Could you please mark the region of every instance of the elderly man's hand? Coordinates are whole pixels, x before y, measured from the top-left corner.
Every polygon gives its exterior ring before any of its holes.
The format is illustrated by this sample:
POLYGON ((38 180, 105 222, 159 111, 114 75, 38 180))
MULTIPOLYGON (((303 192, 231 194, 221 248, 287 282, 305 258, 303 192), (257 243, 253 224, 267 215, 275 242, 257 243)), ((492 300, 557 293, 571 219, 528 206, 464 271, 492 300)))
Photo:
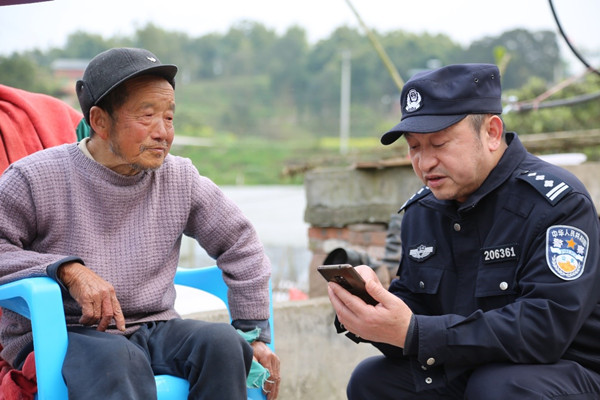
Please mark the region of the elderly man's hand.
POLYGON ((97 330, 101 331, 105 331, 114 318, 117 329, 125 331, 125 320, 113 286, 81 263, 71 262, 60 266, 57 272, 57 276, 66 287, 71 295, 78 303, 82 309, 82 316, 79 322, 84 325, 91 325, 98 324, 97 330))
POLYGON ((328 294, 340 322, 347 330, 365 339, 382 343, 388 343, 400 347, 404 347, 406 337, 412 314, 408 306, 399 298, 383 287, 373 269, 367 266, 359 266, 355 268, 365 281, 367 292, 380 303, 374 306, 366 303, 358 297, 352 294, 336 283, 328 282, 328 294))
POLYGON ((270 372, 270 376, 265 384, 263 388, 266 394, 268 400, 275 400, 278 395, 281 377, 280 376, 280 361, 277 355, 271 351, 271 349, 263 342, 259 341, 255 341, 251 344, 254 351, 254 356, 258 362, 270 372))

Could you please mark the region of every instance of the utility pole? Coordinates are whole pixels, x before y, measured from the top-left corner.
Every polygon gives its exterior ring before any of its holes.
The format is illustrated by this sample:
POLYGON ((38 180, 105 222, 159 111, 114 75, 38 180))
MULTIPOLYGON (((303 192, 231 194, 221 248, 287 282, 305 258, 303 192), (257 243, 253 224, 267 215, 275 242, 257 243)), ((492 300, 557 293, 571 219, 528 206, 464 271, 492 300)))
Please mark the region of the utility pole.
POLYGON ((401 77, 393 63, 390 59, 385 50, 373 32, 369 28, 363 20, 358 12, 352 4, 350 0, 346 0, 346 2, 358 20, 360 24, 366 33, 368 38, 371 42, 377 53, 384 64, 390 75, 397 87, 400 93, 404 84, 404 83, 401 77))
POLYGON ((341 80, 340 105, 340 152, 343 156, 348 153, 350 130, 350 110, 351 88, 351 52, 345 49, 342 53, 341 80))

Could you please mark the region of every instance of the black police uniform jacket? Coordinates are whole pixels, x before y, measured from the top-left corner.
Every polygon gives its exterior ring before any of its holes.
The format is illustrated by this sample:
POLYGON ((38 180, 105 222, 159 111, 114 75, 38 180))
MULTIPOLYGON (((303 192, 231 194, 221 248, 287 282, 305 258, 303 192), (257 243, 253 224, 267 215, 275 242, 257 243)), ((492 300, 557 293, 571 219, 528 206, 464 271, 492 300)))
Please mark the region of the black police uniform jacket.
POLYGON ((589 368, 600 371, 600 284, 599 219, 590 196, 581 182, 568 171, 545 162, 528 153, 515 133, 507 133, 508 147, 498 164, 479 189, 462 204, 451 201, 440 201, 425 187, 405 204, 401 231, 402 251, 398 279, 392 282, 390 291, 403 299, 415 314, 408 347, 403 350, 403 356, 410 356, 414 365, 417 389, 431 389, 479 365, 496 362, 529 363, 552 363, 562 358, 576 361, 589 368))

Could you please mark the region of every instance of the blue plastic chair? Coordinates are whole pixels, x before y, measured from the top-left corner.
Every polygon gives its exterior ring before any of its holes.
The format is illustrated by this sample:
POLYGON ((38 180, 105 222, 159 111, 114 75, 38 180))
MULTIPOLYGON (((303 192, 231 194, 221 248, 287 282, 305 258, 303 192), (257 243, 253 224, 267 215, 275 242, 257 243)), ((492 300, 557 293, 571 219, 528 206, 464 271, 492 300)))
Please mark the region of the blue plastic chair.
MULTIPOLYGON (((55 281, 47 277, 35 277, 16 281, 0 286, 0 307, 9 309, 23 315, 31 320, 35 352, 36 374, 38 390, 37 400, 68 400, 68 393, 61 371, 68 344, 66 324, 60 322, 65 320, 60 288, 55 281)), ((222 278, 222 272, 215 266, 203 268, 191 269, 178 269, 175 279, 176 284, 190 286, 211 293, 218 297, 227 305, 227 287, 222 278)), ((181 378, 168 375, 159 375, 155 377, 159 400, 182 400, 187 399, 189 388, 188 382, 181 378)), ((267 399, 260 388, 248 388, 248 400, 262 400, 267 399)), ((274 350, 273 332, 272 291, 269 287, 270 303, 270 321, 272 342, 269 346, 274 350)))

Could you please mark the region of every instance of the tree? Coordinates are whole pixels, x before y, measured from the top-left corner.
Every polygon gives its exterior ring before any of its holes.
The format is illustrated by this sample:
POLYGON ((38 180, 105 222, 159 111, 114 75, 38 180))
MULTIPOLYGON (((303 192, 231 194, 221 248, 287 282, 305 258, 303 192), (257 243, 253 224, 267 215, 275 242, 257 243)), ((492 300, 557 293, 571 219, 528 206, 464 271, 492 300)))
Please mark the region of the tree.
POLYGON ((31 56, 14 54, 13 56, 6 58, 0 57, 0 75, 2 79, 1 83, 4 85, 22 89, 28 91, 52 94, 56 88, 52 85, 52 81, 49 77, 49 71, 39 66, 31 56))
POLYGON ((210 34, 197 38, 191 40, 186 49, 186 54, 193 54, 196 59, 196 68, 191 71, 192 77, 197 80, 206 79, 213 79, 219 77, 223 72, 223 64, 222 35, 216 34, 210 34))
POLYGON ((511 57, 505 72, 502 77, 503 88, 510 89, 519 87, 527 83, 530 77, 537 76, 548 82, 554 82, 557 78, 557 71, 560 71, 562 64, 560 57, 560 53, 555 34, 550 31, 531 32, 523 29, 516 29, 504 33, 497 37, 489 37, 473 42, 465 52, 464 57, 464 62, 484 62, 495 63, 494 49, 500 46, 505 48, 511 57))
POLYGON ((149 50, 157 56, 161 61, 172 64, 178 65, 180 72, 178 79, 191 73, 191 70, 195 65, 193 57, 191 59, 184 50, 190 40, 187 34, 179 32, 168 32, 151 23, 135 31, 132 46, 144 48, 149 50))
POLYGON ((67 39, 66 45, 60 56, 63 58, 70 58, 91 60, 93 57, 101 52, 106 50, 111 47, 111 43, 103 39, 101 35, 87 33, 83 31, 77 31, 77 32, 70 34, 67 39))
POLYGON ((280 106, 285 106, 295 111, 291 118, 294 122, 301 118, 305 111, 308 100, 306 96, 306 87, 309 80, 309 76, 306 69, 308 60, 309 47, 306 35, 306 31, 302 28, 295 26, 288 29, 282 37, 274 43, 271 52, 268 56, 269 60, 267 70, 270 77, 270 86, 274 96, 277 96, 281 101, 276 102, 280 106))
POLYGON ((221 48, 221 55, 223 67, 223 75, 247 75, 264 73, 267 65, 270 61, 269 55, 272 47, 277 40, 277 36, 274 31, 268 29, 263 25, 259 23, 248 21, 242 21, 231 28, 222 39, 220 44, 221 48))
MULTIPOLYGON (((600 124, 600 101, 596 100, 590 101, 568 106, 548 108, 523 112, 510 112, 505 114, 504 118, 507 128, 517 130, 521 133, 542 133, 589 129, 596 129, 600 124)), ((600 80, 597 75, 589 74, 574 84, 568 86, 547 99, 550 100, 567 99, 586 94, 600 92, 600 80)), ((548 84, 540 78, 533 77, 522 88, 505 91, 506 97, 511 97, 523 102, 529 102, 548 91, 548 84)))
MULTIPOLYGON (((341 26, 328 37, 315 44, 308 44, 306 32, 302 27, 292 26, 282 35, 258 22, 244 21, 234 24, 225 34, 215 33, 191 38, 185 33, 165 30, 153 24, 141 27, 130 37, 106 37, 80 31, 70 35, 64 48, 18 54, 0 60, 0 75, 4 84, 52 94, 56 83, 50 74, 50 66, 55 59, 68 57, 89 59, 110 47, 131 46, 148 48, 164 62, 176 64, 179 68, 177 79, 178 125, 191 134, 234 132, 276 139, 304 135, 315 137, 336 136, 339 130, 340 96, 342 53, 351 52, 351 123, 353 136, 372 136, 375 129, 399 118, 398 100, 399 90, 366 34, 358 28, 341 26)), ((556 39, 551 32, 531 32, 516 30, 480 40, 465 48, 443 35, 417 34, 396 30, 384 33, 373 31, 404 80, 420 70, 432 67, 433 62, 442 65, 463 62, 496 62, 495 53, 502 48, 511 57, 503 77, 504 89, 523 86, 532 77, 539 77, 539 91, 544 89, 561 66, 556 39)), ((541 126, 551 126, 545 119, 541 126)), ((587 119, 581 116, 581 124, 587 119)))

